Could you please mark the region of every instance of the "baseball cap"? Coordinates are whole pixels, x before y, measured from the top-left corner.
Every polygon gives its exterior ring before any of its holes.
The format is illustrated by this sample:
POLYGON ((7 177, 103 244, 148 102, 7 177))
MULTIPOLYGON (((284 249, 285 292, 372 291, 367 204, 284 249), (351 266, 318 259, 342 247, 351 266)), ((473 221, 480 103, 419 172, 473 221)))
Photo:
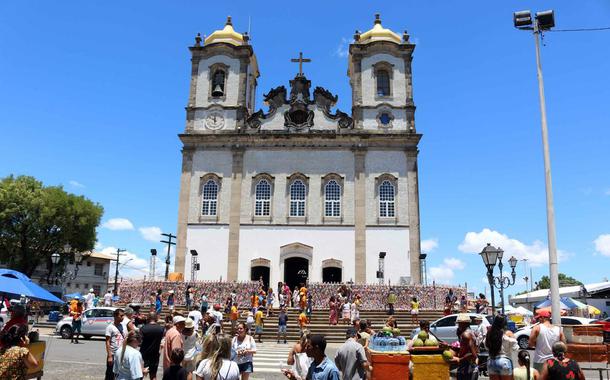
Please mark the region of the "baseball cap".
POLYGON ((548 310, 542 310, 537 313, 538 315, 538 317, 548 318, 552 315, 551 314, 548 310))
POLYGON ((178 316, 180 315, 173 317, 173 323, 174 325, 182 322, 184 322, 187 320, 182 316, 178 316))

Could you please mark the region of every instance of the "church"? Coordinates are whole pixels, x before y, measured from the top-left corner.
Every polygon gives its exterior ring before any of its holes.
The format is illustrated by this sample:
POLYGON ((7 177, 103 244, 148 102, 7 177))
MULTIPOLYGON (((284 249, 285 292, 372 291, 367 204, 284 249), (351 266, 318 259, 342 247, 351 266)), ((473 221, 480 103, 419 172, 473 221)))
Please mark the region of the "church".
POLYGON ((183 145, 179 201, 175 271, 184 273, 186 279, 239 281, 263 279, 268 285, 282 281, 294 286, 301 282, 335 282, 411 284, 421 283, 418 175, 418 144, 422 136, 415 128, 411 65, 414 48, 406 31, 400 35, 382 26, 377 14, 372 29, 356 33, 349 47, 348 76, 352 94, 352 113, 335 109, 337 98, 332 91, 308 80, 301 67, 307 60, 300 54, 297 60, 300 72, 285 85, 270 89, 264 96, 265 108, 256 108, 255 97, 259 68, 254 48, 249 42, 248 34, 235 32, 229 17, 224 27, 203 38, 198 35, 191 47, 192 65, 185 129, 179 136, 183 145))

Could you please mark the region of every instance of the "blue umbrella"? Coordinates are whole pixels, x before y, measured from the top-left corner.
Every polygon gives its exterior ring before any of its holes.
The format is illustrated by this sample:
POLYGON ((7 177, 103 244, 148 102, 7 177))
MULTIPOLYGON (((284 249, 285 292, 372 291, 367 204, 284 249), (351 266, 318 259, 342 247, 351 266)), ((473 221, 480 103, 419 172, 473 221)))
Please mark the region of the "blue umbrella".
MULTIPOLYGON (((564 310, 568 310, 576 308, 578 308, 578 306, 571 298, 567 297, 561 297, 560 300, 560 308, 564 310)), ((535 306, 536 309, 551 306, 551 299, 547 298, 535 306)))
POLYGON ((19 298, 22 294, 29 298, 44 301, 63 303, 63 301, 52 294, 45 289, 36 284, 27 276, 20 272, 8 269, 0 269, 0 294, 14 298, 19 298))

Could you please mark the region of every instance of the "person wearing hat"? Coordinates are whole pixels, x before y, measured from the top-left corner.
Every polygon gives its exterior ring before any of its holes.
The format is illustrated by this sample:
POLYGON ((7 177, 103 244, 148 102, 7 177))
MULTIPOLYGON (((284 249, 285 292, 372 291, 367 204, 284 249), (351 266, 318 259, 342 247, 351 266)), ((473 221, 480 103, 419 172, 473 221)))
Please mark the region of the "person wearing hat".
POLYGON ((166 332, 164 343, 163 352, 163 366, 164 370, 171 366, 171 354, 173 349, 178 348, 184 348, 184 340, 182 335, 185 325, 186 319, 182 316, 178 315, 172 318, 173 327, 166 332))
POLYGON ((451 360, 458 365, 457 374, 457 380, 470 380, 477 377, 478 372, 477 363, 478 351, 476 343, 476 338, 473 332, 469 329, 472 322, 470 316, 465 313, 460 313, 457 317, 456 322, 458 326, 457 331, 457 335, 459 339, 460 346, 458 354, 451 360))
POLYGON ((81 333, 82 324, 82 320, 83 306, 81 301, 77 300, 76 304, 70 310, 70 315, 72 318, 72 326, 71 342, 69 343, 74 343, 78 344, 78 338, 81 333))
POLYGON ((373 370, 369 363, 363 346, 357 341, 359 337, 357 330, 353 327, 349 327, 346 332, 346 342, 341 345, 338 349, 335 356, 335 363, 338 369, 341 371, 343 379, 361 380, 367 378, 366 372, 373 370))
POLYGON ((195 326, 194 320, 190 318, 186 318, 184 328, 182 332, 184 344, 183 346, 184 352, 184 359, 183 366, 188 374, 192 372, 196 369, 196 363, 197 349, 196 345, 198 340, 198 336, 196 331, 195 326))
POLYGON ((538 313, 539 324, 533 327, 529 339, 529 347, 535 347, 533 359, 533 367, 541 373, 545 361, 553 358, 552 346, 559 341, 565 342, 566 340, 562 330, 559 326, 554 326, 551 322, 551 314, 548 310, 543 310, 538 313))
POLYGON ((94 307, 94 300, 96 296, 93 288, 91 288, 90 287, 89 292, 85 297, 85 301, 86 309, 90 309, 94 307))

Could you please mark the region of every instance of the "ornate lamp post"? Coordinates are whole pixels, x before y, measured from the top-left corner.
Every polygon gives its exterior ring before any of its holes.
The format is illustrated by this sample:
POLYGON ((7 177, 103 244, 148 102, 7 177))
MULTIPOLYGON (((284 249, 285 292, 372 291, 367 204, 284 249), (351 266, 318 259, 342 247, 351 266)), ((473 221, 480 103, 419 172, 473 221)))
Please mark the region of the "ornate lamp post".
POLYGON ((500 247, 496 248, 489 243, 484 247, 480 254, 487 269, 487 275, 490 286, 491 293, 492 313, 495 314, 494 287, 499 289, 502 305, 502 314, 505 314, 504 290, 510 286, 514 285, 516 277, 515 267, 516 267, 518 260, 513 256, 508 260, 511 268, 511 278, 503 276, 503 265, 502 260, 504 252, 500 247), (496 262, 500 271, 500 276, 495 277, 493 273, 496 262))

